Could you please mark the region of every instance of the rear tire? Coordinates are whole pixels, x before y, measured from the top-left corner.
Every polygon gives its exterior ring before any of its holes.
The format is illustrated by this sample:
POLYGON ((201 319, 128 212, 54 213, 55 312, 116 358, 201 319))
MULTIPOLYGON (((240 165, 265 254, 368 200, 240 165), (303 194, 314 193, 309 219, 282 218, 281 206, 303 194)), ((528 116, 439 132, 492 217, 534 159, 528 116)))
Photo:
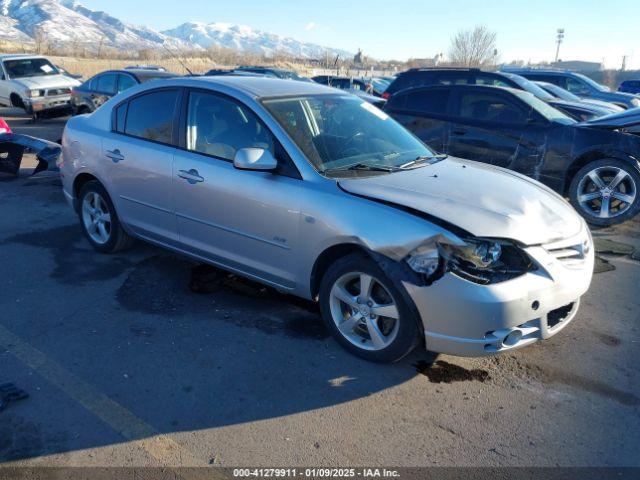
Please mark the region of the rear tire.
POLYGON ((93 180, 86 183, 81 189, 78 198, 78 216, 85 236, 94 249, 102 253, 114 253, 130 247, 134 240, 126 233, 122 227, 112 202, 105 188, 97 181, 93 180))
POLYGON ((640 170, 631 163, 611 158, 607 158, 590 162, 579 170, 572 179, 569 190, 569 197, 573 206, 590 224, 605 227, 625 222, 635 216, 640 210, 640 170))
POLYGON ((352 254, 339 259, 330 266, 320 284, 319 301, 322 318, 338 343, 351 353, 366 360, 381 363, 389 363, 398 361, 410 353, 419 344, 420 332, 414 311, 399 290, 388 278, 375 261, 363 254, 352 254))

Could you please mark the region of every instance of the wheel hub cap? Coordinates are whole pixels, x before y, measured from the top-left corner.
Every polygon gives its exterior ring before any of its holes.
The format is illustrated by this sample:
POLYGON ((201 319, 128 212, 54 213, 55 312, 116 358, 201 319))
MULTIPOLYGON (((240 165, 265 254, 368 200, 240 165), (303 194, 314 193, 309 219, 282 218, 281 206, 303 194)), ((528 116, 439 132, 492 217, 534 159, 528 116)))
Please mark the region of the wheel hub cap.
POLYGON ((606 219, 615 217, 624 214, 632 206, 636 199, 637 190, 635 180, 626 170, 613 166, 597 167, 590 171, 580 180, 577 193, 577 198, 580 208, 590 216, 606 219))

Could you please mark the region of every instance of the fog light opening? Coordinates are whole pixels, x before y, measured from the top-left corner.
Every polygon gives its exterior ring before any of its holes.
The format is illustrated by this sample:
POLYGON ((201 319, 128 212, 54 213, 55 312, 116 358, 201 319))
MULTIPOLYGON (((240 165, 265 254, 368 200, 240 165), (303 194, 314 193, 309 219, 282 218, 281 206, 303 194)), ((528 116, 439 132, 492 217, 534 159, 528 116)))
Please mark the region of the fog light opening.
POLYGON ((522 332, 518 330, 515 330, 505 337, 502 343, 504 347, 511 347, 519 343, 522 338, 522 332))

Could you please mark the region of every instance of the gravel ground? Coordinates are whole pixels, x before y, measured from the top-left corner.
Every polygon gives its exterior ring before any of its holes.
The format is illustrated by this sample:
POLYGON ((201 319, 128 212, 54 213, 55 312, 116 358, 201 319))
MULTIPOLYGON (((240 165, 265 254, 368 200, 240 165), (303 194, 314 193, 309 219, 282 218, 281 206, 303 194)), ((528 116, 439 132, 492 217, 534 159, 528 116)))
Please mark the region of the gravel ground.
MULTIPOLYGON (((639 297, 640 264, 629 250, 614 243, 600 243, 606 272, 597 274, 574 323, 554 338, 511 354, 484 359, 436 358, 421 350, 395 365, 382 366, 366 363, 344 352, 329 336, 314 306, 236 278, 193 283, 193 263, 139 242, 132 250, 108 257, 95 253, 81 235, 77 219, 65 203, 56 175, 28 176, 34 160, 27 158, 19 179, 0 178, 0 279, 0 383, 11 382, 31 395, 0 412, 0 461, 5 465, 50 466, 347 466, 640 466, 640 384, 639 297)), ((3 110, 15 131, 58 139, 65 119, 44 120, 33 126, 3 110)), ((640 226, 635 222, 596 233, 596 237, 640 249, 640 226)))

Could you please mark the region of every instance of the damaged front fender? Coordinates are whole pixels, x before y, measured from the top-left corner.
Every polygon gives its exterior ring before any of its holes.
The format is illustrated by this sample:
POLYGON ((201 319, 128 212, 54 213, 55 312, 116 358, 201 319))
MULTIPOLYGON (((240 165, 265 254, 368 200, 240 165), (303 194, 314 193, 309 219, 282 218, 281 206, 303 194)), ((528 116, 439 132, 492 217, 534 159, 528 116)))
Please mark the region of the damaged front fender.
POLYGON ((17 176, 19 172, 24 153, 35 153, 36 157, 39 161, 33 173, 34 174, 47 170, 52 171, 58 171, 57 161, 61 153, 61 147, 59 144, 27 135, 11 133, 0 134, 0 172, 17 176))

